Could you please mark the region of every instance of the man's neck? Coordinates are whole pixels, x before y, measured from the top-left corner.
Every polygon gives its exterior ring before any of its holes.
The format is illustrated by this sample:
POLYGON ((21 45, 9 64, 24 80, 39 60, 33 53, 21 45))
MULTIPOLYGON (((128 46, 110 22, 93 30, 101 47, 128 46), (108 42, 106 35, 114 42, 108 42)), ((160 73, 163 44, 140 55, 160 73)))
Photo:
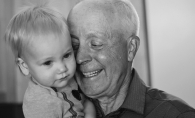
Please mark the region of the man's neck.
POLYGON ((130 81, 131 80, 129 75, 127 76, 126 76, 125 80, 124 80, 120 89, 116 94, 111 97, 103 97, 98 99, 101 107, 105 115, 109 114, 109 113, 117 110, 123 103, 125 99, 127 94, 128 88, 130 81))

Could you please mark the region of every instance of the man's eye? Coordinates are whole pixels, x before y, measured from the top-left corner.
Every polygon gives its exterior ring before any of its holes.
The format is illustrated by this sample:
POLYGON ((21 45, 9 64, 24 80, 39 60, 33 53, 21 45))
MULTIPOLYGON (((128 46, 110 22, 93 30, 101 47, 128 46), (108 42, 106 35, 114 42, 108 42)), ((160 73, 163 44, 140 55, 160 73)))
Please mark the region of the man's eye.
POLYGON ((43 65, 48 66, 52 64, 52 61, 47 61, 43 63, 43 65))
POLYGON ((92 42, 91 45, 91 47, 96 48, 100 48, 104 45, 102 43, 94 42, 92 42))
POLYGON ((93 47, 102 46, 101 44, 93 44, 95 43, 91 44, 93 47))

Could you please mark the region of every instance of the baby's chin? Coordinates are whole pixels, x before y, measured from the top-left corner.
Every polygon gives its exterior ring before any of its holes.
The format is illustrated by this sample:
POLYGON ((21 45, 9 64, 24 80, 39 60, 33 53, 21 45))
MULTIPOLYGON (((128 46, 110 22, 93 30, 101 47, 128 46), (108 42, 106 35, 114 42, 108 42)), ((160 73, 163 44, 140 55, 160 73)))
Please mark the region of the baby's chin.
POLYGON ((68 82, 66 81, 63 81, 55 83, 56 84, 52 87, 58 88, 61 88, 66 87, 68 82))

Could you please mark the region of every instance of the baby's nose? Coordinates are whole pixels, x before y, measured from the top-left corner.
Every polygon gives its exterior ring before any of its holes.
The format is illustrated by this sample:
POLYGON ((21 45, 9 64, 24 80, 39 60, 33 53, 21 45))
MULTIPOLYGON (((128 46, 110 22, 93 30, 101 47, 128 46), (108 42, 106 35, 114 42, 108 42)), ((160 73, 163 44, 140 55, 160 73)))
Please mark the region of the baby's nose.
POLYGON ((58 71, 59 69, 59 73, 63 73, 67 71, 68 70, 66 64, 62 63, 60 65, 59 63, 58 71))

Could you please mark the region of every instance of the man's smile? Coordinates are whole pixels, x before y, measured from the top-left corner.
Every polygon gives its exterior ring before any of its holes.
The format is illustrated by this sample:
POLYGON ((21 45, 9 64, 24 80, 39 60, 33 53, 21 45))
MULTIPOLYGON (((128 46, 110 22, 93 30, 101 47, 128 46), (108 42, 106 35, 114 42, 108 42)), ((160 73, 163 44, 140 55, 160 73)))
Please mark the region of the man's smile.
POLYGON ((102 70, 103 69, 99 70, 98 70, 90 72, 84 72, 81 74, 85 75, 83 76, 87 78, 97 76, 102 70))

